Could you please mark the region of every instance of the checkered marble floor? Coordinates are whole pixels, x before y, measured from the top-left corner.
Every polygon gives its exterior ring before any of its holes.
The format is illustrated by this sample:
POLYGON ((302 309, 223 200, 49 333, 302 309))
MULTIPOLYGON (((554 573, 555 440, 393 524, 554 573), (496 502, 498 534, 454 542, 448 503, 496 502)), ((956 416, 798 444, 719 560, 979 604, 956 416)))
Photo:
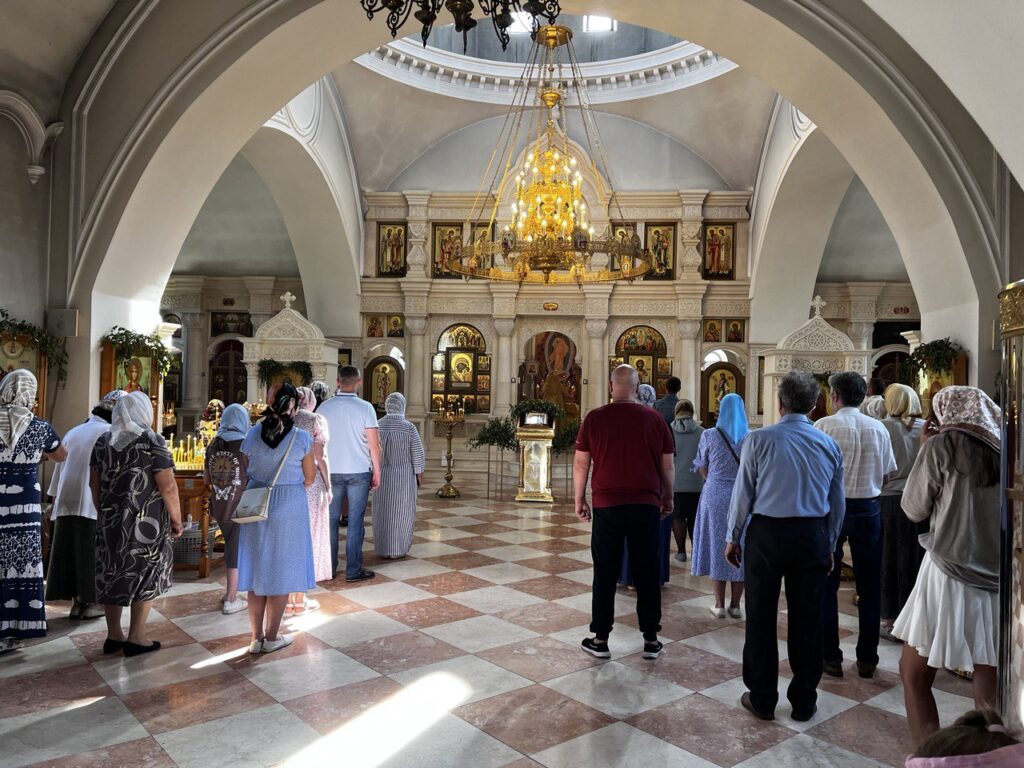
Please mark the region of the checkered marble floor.
MULTIPOLYGON (((849 671, 843 680, 823 680, 817 717, 804 724, 792 720, 783 694, 775 723, 760 722, 739 708, 743 622, 715 619, 708 613, 710 584, 674 561, 672 580, 663 590, 665 655, 654 662, 643 660, 631 592, 620 591, 612 661, 593 660, 577 648, 589 621, 591 569, 588 525, 579 523, 566 506, 523 505, 486 499, 482 482, 464 481, 462 498, 441 501, 432 494, 439 478, 429 474, 419 504, 415 544, 405 561, 377 561, 369 528, 366 563, 379 574, 371 583, 325 582, 317 589, 322 611, 289 621, 295 645, 271 655, 248 656, 248 614, 220 615, 223 570, 203 582, 183 576, 152 611, 152 636, 164 643, 161 652, 131 659, 103 657, 103 621, 71 623, 66 603, 51 605, 51 636, 0 660, 0 764, 7 766, 246 766, 292 765, 399 766, 551 766, 850 766, 900 765, 910 747, 897 666, 899 647, 883 642, 877 678, 864 681, 849 671)), ((947 722, 971 707, 969 685, 944 672, 935 683, 941 717, 947 722)), ((856 625, 848 591, 842 596, 845 654, 852 659, 856 625)), ((780 629, 780 658, 786 658, 784 621, 780 629)), ((788 668, 783 661, 780 691, 785 689, 788 668)))

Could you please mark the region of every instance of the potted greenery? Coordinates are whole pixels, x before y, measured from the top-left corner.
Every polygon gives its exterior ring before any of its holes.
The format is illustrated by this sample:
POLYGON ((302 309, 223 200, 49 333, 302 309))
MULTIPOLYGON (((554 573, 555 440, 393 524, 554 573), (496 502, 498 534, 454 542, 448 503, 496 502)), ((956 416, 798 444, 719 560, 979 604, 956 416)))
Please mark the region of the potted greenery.
POLYGON ((962 347, 948 337, 934 341, 923 343, 910 354, 910 363, 917 370, 936 375, 951 374, 957 360, 963 351, 962 347))
POLYGON ((537 399, 525 399, 520 401, 515 405, 511 407, 510 415, 516 424, 519 424, 527 413, 543 413, 547 415, 549 425, 564 415, 564 410, 554 403, 545 400, 537 399))
POLYGON ((555 455, 564 457, 563 462, 563 472, 565 479, 565 492, 567 501, 571 498, 572 458, 576 441, 581 423, 577 420, 571 420, 560 425, 552 442, 552 449, 555 455))
POLYGON ((487 420, 476 436, 468 441, 469 449, 474 450, 483 446, 488 447, 487 495, 490 499, 491 458, 492 448, 497 449, 499 499, 503 492, 504 462, 504 454, 506 450, 514 451, 518 450, 518 442, 516 436, 516 423, 511 417, 496 417, 487 420))
POLYGON ((295 386, 307 386, 313 381, 313 371, 310 363, 303 361, 282 362, 272 359, 261 359, 257 365, 257 374, 260 385, 265 388, 277 378, 289 371, 299 376, 300 380, 295 386))

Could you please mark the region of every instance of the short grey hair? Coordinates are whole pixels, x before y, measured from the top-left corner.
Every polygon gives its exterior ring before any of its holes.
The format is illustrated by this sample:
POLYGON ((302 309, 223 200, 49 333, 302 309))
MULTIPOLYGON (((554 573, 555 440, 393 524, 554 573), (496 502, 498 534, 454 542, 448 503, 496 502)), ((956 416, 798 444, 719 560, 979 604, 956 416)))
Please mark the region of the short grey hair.
POLYGON ((817 381, 808 373, 797 371, 791 371, 781 379, 778 389, 779 400, 786 410, 793 413, 806 414, 813 410, 820 393, 820 388, 817 381))

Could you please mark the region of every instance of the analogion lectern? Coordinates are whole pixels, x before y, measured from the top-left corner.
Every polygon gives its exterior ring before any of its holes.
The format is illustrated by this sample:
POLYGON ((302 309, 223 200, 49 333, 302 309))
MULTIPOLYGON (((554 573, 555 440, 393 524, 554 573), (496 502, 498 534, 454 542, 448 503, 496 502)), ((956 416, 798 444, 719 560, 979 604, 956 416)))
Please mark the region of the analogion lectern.
POLYGON ((532 412, 524 414, 517 430, 517 437, 520 447, 520 472, 519 487, 515 500, 550 503, 554 501, 551 488, 552 466, 552 443, 555 432, 547 414, 540 412, 532 412))

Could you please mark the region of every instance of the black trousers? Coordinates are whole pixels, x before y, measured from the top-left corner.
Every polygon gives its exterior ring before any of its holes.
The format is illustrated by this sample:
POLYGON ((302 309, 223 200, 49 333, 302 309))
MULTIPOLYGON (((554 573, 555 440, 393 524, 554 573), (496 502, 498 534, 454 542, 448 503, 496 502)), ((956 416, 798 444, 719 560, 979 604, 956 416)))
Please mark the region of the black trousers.
POLYGON ((762 713, 773 713, 778 700, 778 660, 777 637, 778 604, 782 580, 785 584, 788 613, 788 655, 794 675, 786 695, 797 713, 809 713, 817 701, 816 689, 822 674, 821 600, 828 568, 829 546, 826 518, 776 518, 754 515, 746 533, 745 568, 746 602, 746 631, 743 658, 743 677, 755 709, 762 713))
POLYGON ((637 614, 640 629, 646 639, 654 640, 661 627, 661 597, 659 581, 659 543, 660 509, 653 505, 624 505, 593 509, 591 549, 594 569, 592 603, 592 622, 589 629, 599 638, 607 638, 614 623, 616 586, 621 568, 624 545, 627 549, 637 597, 637 614))
POLYGON ((701 492, 675 492, 674 497, 673 518, 677 520, 684 521, 691 543, 693 540, 693 536, 701 492))

